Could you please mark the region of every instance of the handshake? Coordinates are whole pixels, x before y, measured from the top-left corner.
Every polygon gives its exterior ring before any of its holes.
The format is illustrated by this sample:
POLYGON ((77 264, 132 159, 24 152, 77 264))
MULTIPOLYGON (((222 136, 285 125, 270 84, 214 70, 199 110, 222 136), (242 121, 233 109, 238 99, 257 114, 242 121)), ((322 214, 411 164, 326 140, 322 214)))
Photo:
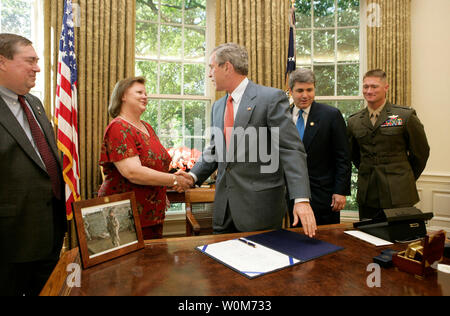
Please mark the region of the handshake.
POLYGON ((184 171, 182 170, 178 170, 174 175, 176 176, 176 181, 178 183, 171 188, 175 190, 180 193, 181 193, 193 187, 195 182, 192 176, 184 171))

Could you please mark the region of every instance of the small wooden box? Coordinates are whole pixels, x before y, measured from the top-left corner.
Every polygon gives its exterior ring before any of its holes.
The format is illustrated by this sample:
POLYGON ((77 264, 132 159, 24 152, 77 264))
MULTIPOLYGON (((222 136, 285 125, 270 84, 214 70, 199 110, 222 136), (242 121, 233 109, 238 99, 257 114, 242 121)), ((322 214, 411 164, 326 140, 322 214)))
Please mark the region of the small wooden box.
POLYGON ((435 270, 430 266, 436 262, 441 262, 443 259, 443 254, 446 236, 445 231, 441 230, 441 231, 434 233, 425 236, 423 241, 411 243, 406 250, 393 255, 392 259, 394 266, 398 268, 399 270, 414 274, 417 278, 422 278, 435 271, 435 270))

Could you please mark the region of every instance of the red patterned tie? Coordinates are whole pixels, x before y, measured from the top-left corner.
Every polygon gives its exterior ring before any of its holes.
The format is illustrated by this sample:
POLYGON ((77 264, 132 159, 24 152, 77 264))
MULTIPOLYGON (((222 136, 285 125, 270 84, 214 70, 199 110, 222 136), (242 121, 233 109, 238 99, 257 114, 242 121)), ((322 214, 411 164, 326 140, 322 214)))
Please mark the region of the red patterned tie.
POLYGON ((232 132, 232 130, 234 123, 234 114, 232 98, 231 94, 230 94, 227 100, 224 119, 224 132, 226 145, 228 150, 229 145, 232 132))
POLYGON ((35 142, 50 178, 51 179, 53 192, 56 198, 61 200, 61 186, 60 178, 58 174, 58 166, 57 162, 45 137, 36 120, 27 105, 23 96, 18 96, 19 101, 26 115, 30 128, 32 136, 35 142))

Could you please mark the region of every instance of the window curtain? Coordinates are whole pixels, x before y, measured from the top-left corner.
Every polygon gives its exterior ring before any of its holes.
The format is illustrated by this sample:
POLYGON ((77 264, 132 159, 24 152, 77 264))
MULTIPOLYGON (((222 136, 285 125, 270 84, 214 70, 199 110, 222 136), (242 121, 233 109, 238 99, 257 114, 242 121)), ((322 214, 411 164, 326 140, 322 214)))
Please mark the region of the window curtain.
POLYGON ((249 55, 249 78, 256 83, 281 89, 285 89, 285 76, 289 39, 289 11, 291 4, 291 0, 216 0, 216 46, 229 42, 234 42, 245 47, 249 55))
POLYGON ((367 35, 367 61, 368 70, 372 69, 381 68, 386 72, 390 88, 388 94, 388 100, 395 104, 411 106, 411 0, 369 0, 367 4, 367 14, 368 18, 367 35))
MULTIPOLYGON (((117 81, 124 78, 134 76, 135 68, 135 27, 136 5, 134 0, 74 0, 73 4, 79 4, 79 14, 74 9, 75 21, 79 17, 79 25, 75 27, 75 43, 78 71, 78 110, 80 173, 81 199, 87 199, 95 197, 102 180, 100 169, 98 164, 104 131, 110 120, 107 110, 112 90, 117 81)), ((64 1, 58 0, 45 0, 44 5, 45 75, 46 88, 44 100, 47 113, 53 113, 58 58, 59 40, 61 32, 64 1)), ((69 248, 75 245, 75 236, 69 234, 70 243, 69 248)))
MULTIPOLYGON (((110 120, 107 112, 107 108, 112 90, 117 81, 124 78, 134 76, 135 64, 135 14, 136 8, 134 0, 78 0, 72 2, 80 7, 79 18, 80 16, 79 27, 75 28, 76 41, 75 45, 77 58, 78 74, 78 85, 79 137, 81 193, 83 199, 94 197, 97 190, 102 180, 98 163, 103 135, 105 129, 110 120)), ((45 23, 45 72, 46 84, 45 98, 47 107, 54 107, 54 98, 56 87, 57 57, 62 19, 63 1, 57 0, 46 0, 45 5, 46 18, 45 23)))

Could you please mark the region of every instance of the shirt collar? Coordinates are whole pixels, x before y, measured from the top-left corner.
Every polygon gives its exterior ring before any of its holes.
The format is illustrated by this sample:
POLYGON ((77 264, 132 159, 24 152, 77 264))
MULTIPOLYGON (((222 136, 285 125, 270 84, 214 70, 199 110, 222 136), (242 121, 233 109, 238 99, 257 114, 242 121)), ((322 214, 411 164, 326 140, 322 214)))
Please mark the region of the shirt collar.
MULTIPOLYGON (((294 116, 298 116, 299 111, 300 113, 300 108, 298 108, 294 103, 293 108, 293 114, 294 116)), ((309 115, 309 114, 312 104, 311 105, 304 109, 303 108, 303 112, 307 115, 309 115)))
POLYGON ((249 78, 245 78, 235 89, 231 94, 232 97, 235 104, 239 104, 246 89, 249 82, 249 78))
POLYGON ((367 108, 369 112, 369 117, 370 117, 373 115, 371 114, 376 115, 380 116, 379 115, 385 106, 387 102, 387 100, 385 100, 385 102, 379 107, 375 110, 374 110, 368 106, 367 107, 367 108))
POLYGON ((13 102, 17 102, 18 100, 18 95, 14 92, 2 86, 0 86, 0 94, 6 102, 10 103, 13 102))

